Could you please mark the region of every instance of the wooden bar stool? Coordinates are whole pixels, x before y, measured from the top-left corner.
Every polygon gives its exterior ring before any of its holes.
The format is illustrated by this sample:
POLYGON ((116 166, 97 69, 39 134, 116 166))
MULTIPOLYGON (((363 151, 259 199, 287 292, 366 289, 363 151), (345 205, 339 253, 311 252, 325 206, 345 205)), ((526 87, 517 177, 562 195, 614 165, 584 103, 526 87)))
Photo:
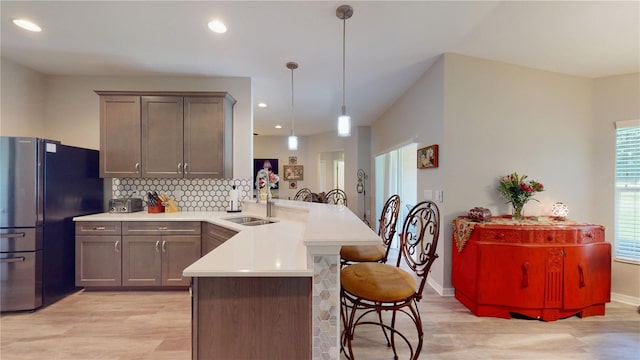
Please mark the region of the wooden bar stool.
POLYGON ((401 249, 396 266, 380 263, 360 263, 347 266, 342 269, 340 274, 341 288, 341 311, 344 327, 341 338, 342 350, 349 359, 354 359, 352 344, 356 327, 363 325, 376 325, 382 328, 388 344, 393 350, 395 359, 399 359, 395 341, 397 335, 408 345, 411 360, 418 359, 423 343, 424 332, 417 302, 421 300, 428 273, 437 256, 436 251, 439 234, 440 215, 437 205, 431 201, 424 201, 414 206, 405 219, 401 235, 401 249), (404 334, 395 329, 397 312, 405 313, 415 324, 419 342, 413 346, 404 334), (390 324, 385 324, 380 314, 384 311, 392 311, 390 324), (411 272, 400 269, 401 259, 405 261, 411 272), (377 313, 378 321, 370 320, 372 313, 377 313), (387 335, 387 329, 390 333, 390 341, 387 335))
POLYGON ((341 262, 341 266, 362 262, 375 262, 386 263, 391 243, 396 232, 396 226, 399 212, 400 202, 400 197, 397 195, 393 195, 387 199, 382 210, 379 222, 379 227, 378 234, 382 240, 382 245, 343 246, 340 252, 341 262))

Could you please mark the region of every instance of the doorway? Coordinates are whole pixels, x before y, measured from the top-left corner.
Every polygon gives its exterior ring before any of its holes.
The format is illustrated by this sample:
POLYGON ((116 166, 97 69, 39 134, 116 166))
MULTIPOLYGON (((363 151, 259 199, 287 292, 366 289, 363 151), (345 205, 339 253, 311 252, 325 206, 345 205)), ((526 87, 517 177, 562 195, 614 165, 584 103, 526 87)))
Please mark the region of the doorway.
MULTIPOLYGON (((412 143, 405 146, 400 147, 377 156, 375 160, 375 202, 376 218, 378 218, 387 199, 394 194, 399 194, 401 201, 396 230, 396 234, 400 234, 405 217, 410 209, 416 204, 417 198, 417 143, 412 143)), ((399 243, 397 235, 390 246, 393 248, 399 248, 399 243)), ((376 231, 378 231, 378 225, 376 222, 376 231)))

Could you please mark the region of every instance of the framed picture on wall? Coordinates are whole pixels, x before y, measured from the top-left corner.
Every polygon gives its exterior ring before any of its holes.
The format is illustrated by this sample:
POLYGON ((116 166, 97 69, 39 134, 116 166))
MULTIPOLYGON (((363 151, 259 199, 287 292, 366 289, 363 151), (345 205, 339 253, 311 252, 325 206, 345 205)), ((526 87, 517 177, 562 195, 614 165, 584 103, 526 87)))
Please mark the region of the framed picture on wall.
POLYGON ((434 145, 431 145, 417 150, 417 169, 438 168, 438 144, 434 145))
MULTIPOLYGON (((279 167, 278 166, 278 159, 254 159, 253 178, 252 180, 254 189, 257 187, 255 183, 257 176, 258 171, 265 168, 270 170, 277 175, 279 167)), ((276 183, 275 186, 270 187, 273 189, 279 189, 279 183, 276 183)))
POLYGON ((303 180, 304 174, 303 165, 283 165, 284 180, 291 181, 296 181, 303 180))

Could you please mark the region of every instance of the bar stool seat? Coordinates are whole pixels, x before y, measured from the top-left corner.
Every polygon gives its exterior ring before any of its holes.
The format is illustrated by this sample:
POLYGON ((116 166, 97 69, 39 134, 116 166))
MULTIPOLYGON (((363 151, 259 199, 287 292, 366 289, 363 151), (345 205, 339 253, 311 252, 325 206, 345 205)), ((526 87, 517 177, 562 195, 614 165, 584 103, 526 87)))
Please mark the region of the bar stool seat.
POLYGON ((400 199, 399 195, 392 195, 385 203, 379 221, 379 227, 378 234, 382 241, 382 245, 370 245, 342 246, 340 253, 340 261, 342 267, 352 264, 363 262, 373 262, 386 263, 391 243, 396 232, 396 225, 399 211, 400 199))
POLYGON ((359 246, 343 246, 340 252, 340 256, 343 261, 356 263, 357 262, 378 262, 386 257, 386 247, 381 245, 361 245, 359 246))
POLYGON ((376 263, 359 263, 348 266, 341 270, 340 278, 343 289, 356 297, 374 302, 397 302, 404 301, 415 293, 417 289, 417 283, 414 277, 406 271, 392 265, 376 263))

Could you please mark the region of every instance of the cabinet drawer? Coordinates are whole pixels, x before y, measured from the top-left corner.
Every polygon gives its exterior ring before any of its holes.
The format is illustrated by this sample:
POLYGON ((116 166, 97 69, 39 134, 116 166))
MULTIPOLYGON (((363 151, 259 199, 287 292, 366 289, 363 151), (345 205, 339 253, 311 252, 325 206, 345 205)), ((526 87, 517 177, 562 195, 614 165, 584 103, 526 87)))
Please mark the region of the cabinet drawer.
POLYGON ((179 221, 175 222, 161 221, 152 221, 146 222, 123 222, 122 229, 123 235, 198 235, 201 233, 200 222, 183 222, 179 221))
POLYGON ((480 230, 478 236, 479 241, 493 242, 516 243, 521 242, 522 238, 522 231, 517 230, 501 229, 475 229, 480 230))
POLYGON ((604 230, 602 227, 586 227, 579 230, 578 239, 578 243, 584 244, 593 243, 599 243, 605 241, 604 230))
POLYGON ((540 244, 572 244, 576 243, 576 229, 569 229, 567 230, 544 230, 540 231, 536 230, 532 230, 525 233, 523 240, 525 242, 540 244))
POLYGON ((88 221, 79 221, 75 223, 75 227, 76 235, 91 235, 95 236, 106 235, 121 235, 122 225, 121 227, 121 222, 111 221, 102 221, 98 222, 88 221))

